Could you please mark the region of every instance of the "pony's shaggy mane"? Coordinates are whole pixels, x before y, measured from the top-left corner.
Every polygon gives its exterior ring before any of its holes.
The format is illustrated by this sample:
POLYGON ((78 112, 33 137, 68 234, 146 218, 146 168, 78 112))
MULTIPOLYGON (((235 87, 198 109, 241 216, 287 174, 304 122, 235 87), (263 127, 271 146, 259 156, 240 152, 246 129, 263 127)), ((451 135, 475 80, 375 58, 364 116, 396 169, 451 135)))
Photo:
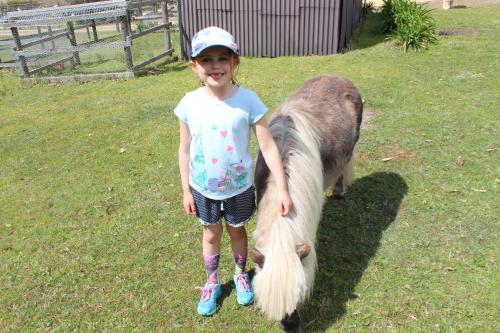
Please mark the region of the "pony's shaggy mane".
POLYGON ((361 95, 352 82, 346 78, 331 75, 315 77, 307 81, 276 110, 269 123, 269 128, 281 154, 289 191, 294 206, 287 216, 279 216, 277 205, 278 188, 261 153, 257 159, 255 171, 255 181, 258 202, 257 225, 254 233, 255 247, 251 255, 257 266, 257 271, 253 279, 254 292, 257 306, 271 319, 281 320, 282 327, 297 328, 300 322, 297 311, 311 293, 317 266, 316 243, 316 235, 321 216, 324 200, 324 189, 332 187, 334 197, 342 197, 346 185, 352 181, 354 148, 359 136, 363 108, 361 95))
POLYGON ((278 215, 275 205, 277 190, 274 180, 268 175, 259 204, 258 217, 262 224, 256 230, 256 236, 266 235, 265 248, 256 247, 265 255, 265 264, 261 271, 255 276, 253 281, 257 305, 272 319, 279 320, 296 309, 296 305, 304 302, 311 292, 317 263, 315 248, 317 225, 320 219, 324 199, 322 165, 319 150, 320 138, 312 117, 303 109, 313 107, 308 102, 292 101, 283 104, 275 113, 270 122, 269 127, 281 154, 291 198, 294 204, 293 212, 284 217, 278 215), (298 244, 309 244, 313 245, 308 256, 301 261, 296 252, 298 244))

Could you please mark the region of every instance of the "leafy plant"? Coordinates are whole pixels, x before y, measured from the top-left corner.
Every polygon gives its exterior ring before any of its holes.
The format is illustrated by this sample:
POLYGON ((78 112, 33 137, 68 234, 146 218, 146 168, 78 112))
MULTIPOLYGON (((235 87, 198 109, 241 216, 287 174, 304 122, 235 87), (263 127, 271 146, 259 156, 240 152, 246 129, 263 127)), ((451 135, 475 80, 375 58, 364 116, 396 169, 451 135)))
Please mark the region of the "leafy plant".
POLYGON ((383 22, 383 32, 388 33, 392 32, 396 27, 394 19, 393 1, 391 0, 383 0, 383 3, 381 13, 382 18, 383 22))
POLYGON ((385 0, 383 5, 382 14, 384 22, 384 31, 392 34, 388 39, 393 41, 402 46, 405 52, 410 48, 417 50, 425 49, 431 44, 435 44, 437 40, 436 28, 434 19, 430 16, 430 10, 421 5, 409 0, 385 0))
POLYGON ((373 1, 370 1, 364 0, 362 6, 362 16, 365 17, 369 14, 375 12, 375 6, 373 1))

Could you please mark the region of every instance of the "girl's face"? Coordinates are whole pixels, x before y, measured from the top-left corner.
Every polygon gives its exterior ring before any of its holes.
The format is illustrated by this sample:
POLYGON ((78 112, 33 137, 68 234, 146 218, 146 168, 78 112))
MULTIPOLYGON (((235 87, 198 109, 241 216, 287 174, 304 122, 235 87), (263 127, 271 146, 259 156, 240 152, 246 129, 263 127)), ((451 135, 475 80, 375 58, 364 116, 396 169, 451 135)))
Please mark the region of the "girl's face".
POLYGON ((206 49, 195 58, 192 63, 192 69, 198 76, 201 81, 208 87, 214 89, 219 89, 228 87, 232 85, 232 81, 234 70, 238 63, 238 58, 232 54, 230 50, 221 46, 215 46, 206 49))

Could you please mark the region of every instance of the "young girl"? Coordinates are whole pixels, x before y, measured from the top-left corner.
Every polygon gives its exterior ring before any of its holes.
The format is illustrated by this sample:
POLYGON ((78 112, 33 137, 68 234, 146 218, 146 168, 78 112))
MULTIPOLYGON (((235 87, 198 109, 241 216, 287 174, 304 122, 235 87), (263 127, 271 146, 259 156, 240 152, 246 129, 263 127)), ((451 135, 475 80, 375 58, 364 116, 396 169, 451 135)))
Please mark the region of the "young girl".
POLYGON ((245 225, 250 219, 255 209, 252 164, 248 151, 251 127, 253 129, 266 162, 280 190, 276 209, 283 215, 287 215, 292 207, 279 151, 270 134, 264 115, 268 110, 254 92, 236 85, 234 75, 239 65, 239 52, 233 36, 225 30, 215 27, 209 27, 198 32, 192 39, 192 50, 190 66, 201 82, 201 87, 185 95, 174 111, 180 120, 179 166, 183 190, 183 205, 186 213, 190 215, 196 214, 203 227, 202 247, 207 279, 205 286, 201 289, 202 295, 198 305, 198 312, 205 317, 215 313, 221 290, 218 266, 223 228, 219 221, 224 217, 232 248, 235 263, 234 280, 238 304, 247 305, 253 303, 253 293, 246 270, 247 248, 247 237, 245 225))

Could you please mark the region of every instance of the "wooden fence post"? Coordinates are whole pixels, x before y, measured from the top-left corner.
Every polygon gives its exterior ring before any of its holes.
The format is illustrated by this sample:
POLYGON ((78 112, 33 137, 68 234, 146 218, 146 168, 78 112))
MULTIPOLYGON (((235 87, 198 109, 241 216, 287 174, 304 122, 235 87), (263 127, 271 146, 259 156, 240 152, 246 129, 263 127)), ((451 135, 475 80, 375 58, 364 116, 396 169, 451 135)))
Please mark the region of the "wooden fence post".
POLYGON ((98 37, 97 33, 96 24, 95 20, 91 20, 91 26, 92 28, 94 41, 98 41, 98 37))
MULTIPOLYGON (((42 35, 42 30, 40 26, 37 26, 37 30, 38 36, 40 38, 44 37, 42 35)), ((45 45, 42 41, 42 43, 39 44, 41 44, 41 48, 44 49, 45 49, 45 45)))
MULTIPOLYGON (((20 74, 21 78, 24 78, 29 77, 29 72, 25 56, 19 55, 18 58, 18 64, 21 75, 20 74)), ((16 45, 16 50, 18 51, 22 51, 23 47, 21 41, 17 27, 11 27, 11 32, 16 45)))
MULTIPOLYGON (((168 6, 167 2, 166 0, 161 3, 162 19, 163 23, 167 24, 169 23, 168 6)), ((165 50, 167 51, 171 49, 172 47, 171 37, 170 28, 166 28, 164 36, 165 44, 165 50)))
POLYGON ((139 16, 143 16, 142 0, 138 0, 137 15, 139 16))
MULTIPOLYGON (((73 23, 71 22, 67 22, 68 36, 71 46, 76 47, 77 45, 76 39, 74 31, 73 23)), ((76 65, 80 64, 80 59, 78 50, 73 52, 73 58, 76 65)))
MULTIPOLYGON (((121 26, 123 34, 124 42, 131 41, 130 34, 130 28, 128 19, 128 15, 127 15, 120 17, 121 21, 121 26)), ((129 46, 125 46, 124 49, 125 54, 126 66, 128 71, 133 71, 133 63, 132 58, 131 47, 129 46)))
MULTIPOLYGON (((49 36, 53 36, 53 34, 51 26, 49 24, 48 28, 48 32, 49 36)), ((51 49, 55 49, 55 41, 53 40, 51 40, 51 49)))

